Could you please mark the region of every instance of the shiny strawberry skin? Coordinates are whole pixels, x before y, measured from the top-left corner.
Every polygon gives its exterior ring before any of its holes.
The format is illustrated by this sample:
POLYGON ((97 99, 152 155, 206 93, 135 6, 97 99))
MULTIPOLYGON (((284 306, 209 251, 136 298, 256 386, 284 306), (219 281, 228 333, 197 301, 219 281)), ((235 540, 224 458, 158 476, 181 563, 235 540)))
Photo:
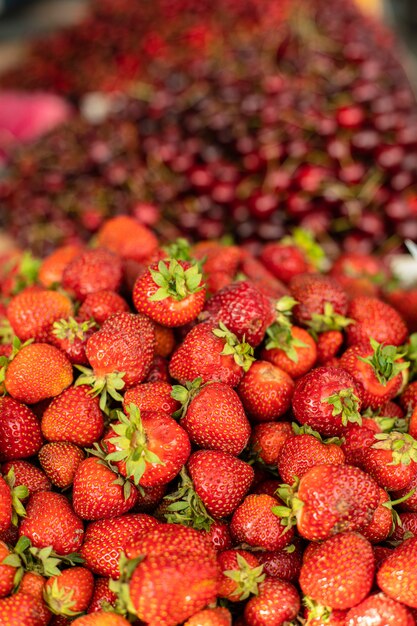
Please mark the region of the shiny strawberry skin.
POLYGON ((120 258, 118 255, 104 248, 97 248, 92 250, 87 250, 83 252, 71 261, 64 269, 62 279, 62 285, 67 291, 75 296, 78 300, 83 301, 88 294, 103 290, 118 291, 122 278, 122 266, 120 258))
POLYGON ((281 421, 277 422, 264 422, 253 426, 250 441, 250 446, 252 453, 256 455, 261 461, 267 465, 272 465, 276 464, 282 447, 287 439, 293 435, 293 431, 290 422, 281 421))
POLYGON ((329 538, 316 546, 314 551, 305 559, 301 569, 299 583, 303 592, 318 602, 333 609, 348 609, 356 605, 366 598, 372 586, 375 568, 374 557, 371 544, 362 535, 352 532, 344 532, 329 538))
POLYGON ((24 460, 17 460, 13 461, 9 461, 3 464, 1 469, 2 473, 6 475, 13 468, 15 482, 14 485, 16 487, 22 485, 27 486, 30 495, 37 492, 51 490, 51 483, 44 471, 36 466, 32 463, 24 460))
POLYGON ((0 532, 2 533, 6 531, 10 528, 12 521, 12 497, 10 488, 6 481, 0 475, 0 493, 1 497, 0 504, 0 532))
POLYGON ((295 538, 291 544, 296 548, 293 550, 288 550, 285 548, 273 551, 262 551, 257 554, 259 563, 263 565, 263 570, 266 575, 271 577, 290 582, 297 582, 302 564, 302 556, 303 552, 301 542, 295 538))
POLYGON ((277 550, 283 548, 291 543, 294 534, 291 528, 284 534, 285 527, 281 524, 281 520, 272 511, 273 508, 283 503, 280 500, 265 494, 253 494, 246 497, 242 503, 234 512, 231 523, 231 528, 232 536, 236 543, 246 543, 253 547, 259 547, 268 550, 277 550))
POLYGON ((284 350, 280 348, 263 348, 260 355, 262 359, 269 362, 285 371, 291 378, 295 379, 304 375, 312 369, 317 359, 317 347, 316 343, 310 334, 303 328, 296 326, 292 326, 290 330, 292 339, 303 342, 306 346, 294 346, 297 357, 296 361, 292 360, 284 350))
POLYGON ((258 359, 244 375, 237 389, 238 394, 242 402, 245 409, 251 417, 253 421, 260 422, 275 420, 285 414, 290 406, 294 388, 294 382, 290 376, 283 370, 266 361, 259 361, 258 359))
POLYGON ((142 383, 128 389, 124 394, 123 403, 125 409, 132 403, 139 407, 140 412, 155 411, 163 411, 170 415, 179 409, 180 405, 176 400, 172 398, 172 386, 165 381, 155 381, 157 382, 142 383))
POLYGON ((373 621, 378 620, 380 624, 388 626, 410 626, 414 622, 410 620, 411 615, 406 607, 383 593, 377 593, 368 597, 359 604, 351 609, 346 616, 346 626, 360 626, 369 620, 373 621))
MULTIPOLYGON (((11 566, 12 565, 3 564, 4 559, 11 554, 11 552, 6 543, 0 540, 0 598, 6 597, 12 592, 14 585, 14 580, 16 572, 16 568, 11 566)), ((0 494, 1 492, 3 497, 3 494, 0 486, 0 494)), ((3 499, 2 504, 3 506, 3 499)))
POLYGON ((260 584, 258 595, 250 598, 246 604, 244 611, 245 622, 250 626, 271 626, 282 625, 296 617, 300 609, 300 600, 299 595, 296 589, 291 583, 272 578, 266 578, 264 582, 260 584))
POLYGON ((361 466, 380 486, 389 491, 395 491, 407 488, 410 484, 417 474, 417 463, 412 460, 407 464, 400 462, 393 465, 393 454, 392 450, 377 449, 372 446, 378 444, 378 440, 374 439, 373 445, 367 449, 362 459, 361 466))
MULTIPOLYGON (((50 577, 45 584, 45 596, 47 599, 50 597, 54 598, 53 593, 54 581, 59 590, 68 593, 72 593, 71 602, 72 603, 71 610, 77 613, 85 611, 87 609, 92 597, 94 586, 94 577, 90 570, 84 567, 76 566, 62 571, 60 575, 50 577)), ((60 605, 59 600, 55 603, 53 599, 50 602, 50 606, 56 610, 59 615, 60 609, 60 605)))
POLYGON ((417 608, 417 537, 413 537, 405 541, 395 548, 391 555, 383 562, 377 574, 377 584, 382 591, 391 598, 410 607, 417 608))
POLYGON ((43 441, 39 422, 34 414, 28 407, 9 396, 0 397, 0 461, 7 461, 27 458, 36 454, 39 450, 43 441))
POLYGON ((191 401, 184 416, 181 420, 181 426, 185 429, 193 443, 201 448, 217 450, 238 456, 247 445, 250 433, 250 425, 238 395, 230 386, 220 382, 212 382, 200 388, 197 394, 191 401))
POLYGON ((103 605, 108 606, 115 606, 117 600, 117 596, 109 587, 110 578, 106 577, 95 577, 95 583, 93 593, 88 609, 88 613, 95 613, 102 610, 103 605))
POLYGON ((39 452, 38 459, 46 475, 54 485, 62 489, 68 489, 73 483, 74 477, 78 466, 85 457, 84 451, 73 443, 67 442, 52 442, 44 445, 39 452))
POLYGON ((185 622, 183 626, 232 626, 232 617, 229 610, 224 607, 216 607, 201 610, 196 613, 185 622))
POLYGON ((80 319, 85 320, 93 319, 97 324, 101 325, 112 315, 124 312, 129 312, 129 307, 126 301, 118 293, 113 291, 104 290, 102 291, 98 291, 87 295, 78 312, 80 319))
POLYGON ((263 248, 260 257, 260 259, 267 269, 277 278, 285 283, 289 283, 292 278, 296 275, 306 273, 308 269, 308 265, 302 251, 296 245, 287 245, 280 243, 268 243, 263 248))
POLYGON ((52 545, 55 552, 62 555, 78 551, 82 544, 84 535, 84 530, 82 521, 74 511, 69 501, 64 495, 48 491, 33 494, 29 499, 26 509, 27 514, 20 523, 19 532, 20 536, 27 536, 35 547, 42 548, 52 545))
POLYGON ((230 516, 243 499, 250 487, 253 479, 253 470, 250 465, 231 455, 220 451, 208 450, 201 450, 193 453, 189 459, 187 466, 197 494, 202 500, 208 512, 215 518, 221 518, 230 516))
POLYGON ((300 479, 312 466, 323 464, 342 465, 345 461, 345 455, 339 446, 333 443, 327 444, 322 442, 314 436, 310 434, 291 435, 284 443, 277 460, 277 469, 282 479, 285 483, 292 484, 295 476, 300 479))
POLYGON ((289 284, 291 294, 298 303, 293 310, 294 319, 301 325, 305 325, 311 321, 313 313, 323 314, 325 302, 332 304, 334 312, 345 317, 348 309, 348 299, 347 295, 341 286, 333 278, 319 274, 302 274, 292 278, 289 284))
POLYGON ((129 626, 130 622, 129 622, 122 616, 112 612, 103 611, 100 611, 83 616, 79 617, 71 623, 77 626, 129 626))
POLYGON ((361 343, 367 343, 371 337, 380 343, 391 345, 399 346, 405 342, 408 333, 407 328, 403 320, 397 311, 388 304, 377 298, 373 298, 362 296, 353 299, 349 305, 348 316, 356 322, 348 326, 346 330, 347 340, 349 345, 361 343))
POLYGON ((47 341, 49 336, 50 331, 54 322, 72 315, 73 311, 73 306, 70 299, 66 296, 56 291, 51 291, 40 289, 27 289, 16 296, 12 298, 7 308, 7 316, 12 327, 15 333, 23 343, 31 338, 38 342, 47 341))
POLYGON ((157 238, 151 230, 130 216, 123 215, 119 215, 108 220, 102 225, 97 235, 99 245, 118 254, 124 259, 132 259, 138 261, 142 261, 154 253, 157 248, 158 242, 157 238))
POLYGON ((38 278, 39 282, 43 287, 50 288, 62 282, 62 275, 65 268, 70 262, 80 254, 82 246, 74 244, 69 244, 57 248, 48 256, 43 260, 39 270, 38 278))
POLYGON ((383 505, 391 501, 387 492, 380 487, 379 490, 380 498, 378 506, 375 510, 370 523, 361 529, 361 533, 373 544, 380 543, 386 540, 391 533, 393 524, 393 514, 389 507, 383 505))
POLYGON ((317 341, 317 361, 320 365, 324 364, 337 355, 343 343, 344 337, 343 333, 338 330, 329 330, 319 334, 317 341))
POLYGON ((0 599, 0 622, 8 626, 45 626, 45 616, 42 601, 35 598, 31 595, 22 592, 16 593, 6 598, 0 599))

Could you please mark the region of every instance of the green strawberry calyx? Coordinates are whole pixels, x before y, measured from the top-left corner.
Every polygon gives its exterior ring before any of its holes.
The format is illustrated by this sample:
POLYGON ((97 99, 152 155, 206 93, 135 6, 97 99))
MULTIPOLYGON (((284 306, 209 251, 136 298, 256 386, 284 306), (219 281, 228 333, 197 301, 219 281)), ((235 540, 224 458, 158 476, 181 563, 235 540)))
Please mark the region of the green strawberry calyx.
POLYGON ((294 476, 294 483, 290 485, 284 483, 280 485, 276 491, 277 496, 286 504, 272 507, 272 512, 281 519, 281 524, 285 527, 283 533, 287 532, 291 527, 297 524, 297 520, 304 505, 304 503, 301 499, 297 497, 298 488, 300 480, 294 476))
POLYGON ((173 416, 181 418, 185 416, 187 410, 190 403, 198 394, 201 389, 202 385, 202 378, 198 377, 192 381, 188 381, 183 385, 173 385, 172 388, 171 397, 176 400, 182 405, 179 410, 174 413, 173 416))
POLYGON ((292 429, 295 435, 303 435, 307 434, 312 436, 319 441, 327 445, 330 444, 341 445, 345 442, 343 438, 333 437, 323 439, 319 432, 314 430, 312 427, 307 424, 304 424, 301 426, 295 422, 292 422, 292 429))
POLYGON ((392 451, 392 461, 387 465, 409 465, 412 461, 417 463, 417 440, 407 433, 393 431, 389 433, 377 433, 373 436, 378 442, 372 445, 373 449, 392 451))
MULTIPOLYGON (((115 476, 115 478, 112 483, 121 487, 123 491, 124 500, 126 500, 130 497, 132 488, 132 484, 130 480, 119 473, 117 467, 110 462, 107 457, 106 453, 100 445, 96 442, 93 444, 93 448, 85 449, 87 452, 89 454, 96 457, 98 463, 103 466, 110 470, 115 476)), ((116 411, 112 412, 116 414, 116 411)))
POLYGON ((0 321, 0 344, 4 345, 11 344, 15 335, 11 325, 7 318, 5 318, 0 321))
POLYGON ((397 362, 407 353, 404 351, 399 351, 397 347, 392 345, 385 345, 378 342, 372 338, 370 338, 370 343, 374 353, 366 358, 358 356, 357 358, 361 361, 370 365, 372 368, 379 383, 385 386, 391 380, 401 372, 409 368, 409 361, 397 362))
POLYGON ((342 330, 352 323, 355 323, 354 320, 339 314, 334 311, 333 305, 329 302, 324 302, 323 313, 312 313, 311 318, 308 322, 307 325, 314 338, 320 333, 332 330, 342 330))
POLYGON ((108 414, 110 410, 108 404, 109 400, 109 396, 118 402, 122 402, 124 397, 118 392, 125 387, 125 383, 123 379, 125 375, 125 372, 113 372, 106 374, 103 376, 96 376, 92 369, 79 365, 74 366, 82 373, 75 381, 74 386, 87 385, 91 387, 90 393, 93 397, 100 396, 99 406, 102 411, 108 414))
POLYGON ((137 557, 131 559, 127 558, 126 554, 122 551, 119 558, 119 566, 120 576, 117 580, 111 579, 109 581, 109 589, 117 595, 117 599, 115 607, 112 607, 112 610, 121 615, 127 616, 127 614, 136 615, 136 610, 133 604, 130 593, 130 581, 136 569, 144 559, 145 555, 140 555, 137 557))
POLYGON ((180 482, 177 491, 164 497, 164 501, 168 503, 164 516, 168 523, 178 523, 199 530, 209 530, 214 520, 208 512, 203 502, 196 492, 192 481, 184 466, 180 473, 180 482))
POLYGON ((400 517, 397 511, 393 507, 406 501, 415 493, 416 489, 414 488, 407 493, 402 497, 395 500, 388 499, 387 501, 382 503, 382 507, 383 506, 391 511, 392 517, 392 522, 390 534, 394 532, 395 528, 399 526, 402 527, 402 522, 400 517))
POLYGON ((197 263, 186 269, 174 258, 162 260, 158 263, 158 271, 150 268, 149 271, 154 282, 158 287, 157 291, 152 295, 148 297, 149 300, 155 302, 164 300, 170 298, 176 301, 180 301, 195 293, 200 291, 205 287, 202 284, 202 274, 197 263))
POLYGON ((12 466, 8 472, 4 477, 4 479, 10 488, 12 499, 12 522, 16 527, 19 521, 19 517, 26 517, 26 511, 21 501, 29 497, 29 492, 28 488, 24 485, 20 485, 16 486, 16 480, 15 476, 14 467, 12 466))
POLYGON ((293 336, 291 330, 293 325, 291 323, 292 309, 299 302, 290 296, 286 295, 278 300, 275 305, 276 315, 275 321, 267 328, 266 332, 267 338, 265 346, 267 350, 276 349, 282 349, 293 362, 297 363, 299 358, 296 349, 297 347, 302 348, 308 346, 299 339, 293 336))
POLYGON ((92 319, 84 321, 77 321, 74 317, 71 316, 67 319, 61 319, 53 323, 52 333, 59 339, 68 340, 72 345, 76 339, 83 341, 88 330, 89 330, 97 326, 96 322, 92 319))
POLYGON ((245 342, 245 336, 242 342, 239 341, 235 334, 228 330, 228 329, 223 322, 219 322, 218 327, 212 330, 212 331, 215 336, 225 340, 224 348, 220 354, 225 355, 233 356, 234 361, 247 373, 255 359, 253 346, 245 342))
POLYGON ((162 247, 167 254, 170 259, 192 262, 191 246, 190 242, 184 238, 179 237, 174 241, 162 247))
POLYGON ((115 446, 116 450, 106 455, 107 460, 114 463, 121 462, 125 463, 126 469, 126 475, 132 480, 135 485, 139 485, 141 479, 146 470, 149 465, 165 465, 165 463, 153 452, 148 448, 146 431, 143 426, 139 408, 133 402, 126 408, 128 415, 119 410, 115 412, 117 417, 117 422, 111 424, 111 428, 116 435, 107 441, 115 446))
POLYGON ((320 621, 326 623, 330 618, 332 614, 332 608, 320 604, 308 596, 304 596, 302 601, 308 612, 308 617, 305 626, 312 622, 316 621, 320 621))
POLYGON ((33 343, 34 339, 30 339, 23 343, 21 341, 17 336, 13 336, 11 343, 13 348, 9 357, 4 356, 0 356, 0 384, 5 381, 6 373, 8 366, 18 353, 21 349, 33 343))
POLYGON ((76 603, 74 599, 75 589, 67 589, 64 587, 60 588, 58 582, 59 576, 53 579, 52 585, 44 586, 43 597, 49 609, 55 614, 71 617, 79 615, 83 612, 81 611, 76 611, 72 610, 76 603))
POLYGON ((314 237, 314 234, 309 230, 300 227, 296 227, 292 230, 292 234, 283 238, 280 242, 286 245, 294 245, 300 249, 304 254, 309 263, 317 270, 322 271, 327 266, 327 259, 324 250, 317 242, 314 237))
POLYGON ((346 426, 349 422, 362 424, 362 418, 358 410, 359 404, 359 398, 354 393, 352 388, 348 387, 340 390, 336 393, 321 399, 322 403, 327 403, 333 406, 332 416, 340 416, 343 426, 346 426))
POLYGON ((30 251, 25 251, 20 258, 14 278, 14 285, 12 291, 12 295, 15 296, 26 288, 37 284, 39 271, 42 261, 32 255, 30 251))
POLYGON ((238 598, 241 601, 245 600, 251 595, 258 595, 258 587, 261 582, 263 582, 266 576, 263 572, 263 565, 252 567, 241 554, 237 553, 236 558, 238 567, 235 569, 223 571, 223 575, 234 581, 236 586, 233 596, 238 598))

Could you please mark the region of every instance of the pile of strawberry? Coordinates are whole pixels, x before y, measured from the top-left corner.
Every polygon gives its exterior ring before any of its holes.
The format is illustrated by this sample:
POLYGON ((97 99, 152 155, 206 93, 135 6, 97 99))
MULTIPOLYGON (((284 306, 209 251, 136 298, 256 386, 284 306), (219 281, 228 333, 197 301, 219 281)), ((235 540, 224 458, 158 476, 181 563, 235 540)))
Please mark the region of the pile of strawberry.
POLYGON ((307 232, 295 231, 292 236, 264 246, 258 258, 242 247, 204 240, 192 246, 180 239, 163 248, 153 232, 130 217, 119 216, 103 223, 92 246, 62 246, 41 262, 18 250, 10 253, 2 275, 0 409, 0 623, 4 626, 88 625, 119 626, 131 623, 159 626, 276 626, 292 624, 360 626, 365 623, 412 626, 417 618, 417 341, 392 303, 407 300, 409 313, 416 295, 391 286, 395 282, 381 258, 345 253, 329 268, 323 253, 307 232))
POLYGON ((147 225, 157 223, 161 237, 168 240, 174 232, 194 241, 232 234, 239 243, 275 241, 297 225, 312 230, 324 245, 362 252, 399 247, 404 237, 417 238, 417 106, 412 90, 393 50, 392 37, 382 25, 364 17, 351 0, 301 0, 289 3, 253 0, 203 2, 192 0, 97 3, 97 11, 87 22, 57 36, 47 46, 44 41, 16 76, 3 79, 3 85, 33 85, 68 95, 78 109, 72 120, 14 156, 0 182, 0 223, 24 246, 43 256, 55 246, 78 240, 88 240, 108 216, 131 213, 147 225))

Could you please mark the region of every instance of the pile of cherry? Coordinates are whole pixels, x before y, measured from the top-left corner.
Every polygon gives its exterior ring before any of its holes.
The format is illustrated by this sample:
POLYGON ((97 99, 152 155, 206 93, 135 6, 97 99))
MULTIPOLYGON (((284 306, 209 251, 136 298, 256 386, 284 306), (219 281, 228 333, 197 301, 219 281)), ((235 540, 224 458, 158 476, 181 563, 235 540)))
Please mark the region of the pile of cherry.
POLYGON ((182 238, 163 247, 153 232, 131 217, 119 216, 104 222, 91 246, 62 246, 41 261, 17 249, 2 259, 0 445, 0 624, 11 626, 77 625, 120 626, 131 623, 165 626, 275 626, 292 624, 360 626, 365 623, 413 626, 417 611, 417 339, 393 304, 406 301, 409 314, 416 292, 405 293, 379 257, 345 252, 331 266, 309 232, 297 230, 282 240, 264 245, 257 257, 244 248, 211 240, 190 245, 182 238))
POLYGON ((348 252, 397 249, 404 237, 417 238, 417 111, 415 99, 393 49, 392 35, 381 25, 365 18, 350 0, 304 0, 282 3, 266 1, 195 2, 191 0, 161 0, 153 2, 98 2, 89 20, 34 47, 26 65, 2 79, 3 86, 42 88, 66 95, 79 111, 71 121, 15 156, 0 183, 1 223, 25 247, 43 255, 57 245, 88 239, 109 215, 131 214, 147 225, 155 225, 163 241, 182 235, 194 241, 232 233, 237 242, 251 244, 276 240, 297 225, 311 230, 329 251, 335 242, 348 252))

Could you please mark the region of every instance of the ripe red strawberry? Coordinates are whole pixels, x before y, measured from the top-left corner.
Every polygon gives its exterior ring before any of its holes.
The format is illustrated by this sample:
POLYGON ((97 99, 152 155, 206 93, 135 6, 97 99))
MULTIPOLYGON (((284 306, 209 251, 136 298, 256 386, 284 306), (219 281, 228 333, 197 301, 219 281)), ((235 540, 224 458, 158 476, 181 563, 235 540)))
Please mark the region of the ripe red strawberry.
POLYGON ((242 549, 228 550, 219 553, 217 559, 222 572, 219 592, 219 596, 227 599, 232 602, 238 602, 246 599, 252 594, 258 594, 258 586, 265 578, 263 572, 263 568, 259 566, 259 560, 255 554, 242 549))
POLYGON ((408 333, 406 325, 399 314, 394 308, 377 298, 371 298, 364 296, 353 299, 349 305, 348 316, 353 319, 355 323, 348 326, 346 330, 347 338, 349 345, 361 343, 366 343, 372 338, 380 343, 397 346, 399 346, 405 342, 408 333))
POLYGON ((164 381, 158 381, 156 382, 142 383, 127 390, 124 395, 123 404, 125 410, 131 404, 135 404, 141 412, 154 411, 163 411, 171 415, 179 409, 180 403, 172 397, 172 386, 168 383, 164 381))
POLYGON ((370 522, 379 502, 379 491, 378 486, 372 478, 358 468, 346 465, 336 465, 322 464, 311 467, 303 476, 296 486, 296 491, 287 485, 282 485, 278 490, 278 494, 288 507, 277 507, 276 514, 282 518, 282 522, 288 525, 296 523, 299 534, 303 537, 311 541, 326 539, 334 534, 346 531, 359 531, 370 522))
POLYGON ((132 295, 135 308, 141 313, 145 314, 158 323, 170 327, 182 326, 196 319, 203 308, 205 297, 205 287, 201 273, 197 264, 186 261, 178 261, 174 259, 166 259, 150 266, 136 281, 132 295))
POLYGON ((185 387, 179 386, 173 386, 172 396, 183 404, 181 425, 189 435, 191 442, 202 448, 217 450, 238 456, 247 445, 250 433, 250 425, 238 395, 230 386, 220 382, 212 382, 201 386, 198 379, 192 383, 187 383, 185 387))
POLYGON ((95 613, 102 610, 105 607, 114 607, 116 603, 117 597, 115 593, 109 589, 109 585, 110 579, 107 577, 96 577, 95 582, 93 594, 88 609, 88 613, 95 613))
POLYGON ((81 301, 85 299, 88 294, 103 290, 118 291, 122 278, 122 266, 120 257, 116 254, 104 248, 90 249, 83 252, 68 263, 63 272, 62 279, 62 285, 64 289, 81 301))
MULTIPOLYGON (((16 583, 16 578, 17 568, 4 562, 6 558, 11 556, 11 552, 6 543, 0 540, 0 598, 8 596, 12 591, 16 583)), ((2 503, 3 506, 3 500, 2 503)))
POLYGON ((383 593, 378 593, 369 596, 356 606, 350 609, 346 617, 346 626, 360 626, 368 621, 383 624, 387 626, 412 626, 414 620, 406 607, 389 597, 383 593))
POLYGON ((412 411, 417 405, 417 380, 409 383, 406 387, 401 394, 400 399, 401 405, 405 411, 412 411))
POLYGON ((224 550, 232 549, 232 541, 230 533, 229 524, 226 522, 216 520, 211 523, 209 530, 202 529, 201 532, 209 542, 215 550, 217 552, 224 550))
POLYGON ((203 262, 204 273, 208 275, 221 273, 233 278, 237 272, 242 256, 242 249, 234 245, 223 245, 216 241, 211 240, 209 241, 201 241, 195 244, 192 248, 192 256, 203 262))
POLYGON ((148 529, 146 533, 141 532, 132 535, 127 541, 125 545, 125 552, 128 559, 134 559, 141 555, 164 556, 171 557, 174 561, 179 558, 184 554, 198 558, 199 557, 210 559, 213 563, 217 563, 217 556, 212 545, 204 533, 180 524, 163 523, 158 525, 152 529, 148 529))
POLYGON ((129 388, 143 381, 148 373, 153 358, 155 337, 153 326, 150 320, 139 314, 120 313, 111 317, 104 323, 99 331, 93 334, 87 342, 86 353, 93 371, 86 368, 80 368, 84 374, 77 379, 76 384, 88 384, 92 385, 94 395, 101 395, 100 406, 104 410, 108 394, 116 400, 121 401, 122 397, 117 391, 123 388, 129 388))
POLYGON ((345 455, 346 463, 360 467, 361 467, 363 456, 367 454, 367 449, 375 443, 374 435, 378 432, 382 432, 376 421, 375 421, 370 418, 362 418, 362 424, 350 423, 344 428, 342 433, 343 443, 340 445, 345 455))
POLYGON ((81 252, 81 246, 76 244, 68 244, 70 245, 61 246, 57 248, 48 256, 43 260, 40 266, 38 276, 38 280, 41 285, 46 288, 52 288, 62 282, 62 275, 65 268, 74 258, 78 257, 81 252))
POLYGON ((374 435, 374 443, 366 451, 362 458, 361 467, 382 487, 390 491, 397 491, 408 487, 417 474, 417 441, 408 434, 394 431, 390 433, 378 433, 374 435))
POLYGON ((42 491, 49 491, 51 488, 51 483, 45 473, 39 468, 30 462, 22 460, 16 460, 14 461, 8 461, 2 465, 1 470, 4 475, 8 475, 11 470, 13 471, 14 479, 14 486, 25 486, 30 494, 42 491))
POLYGON ((392 531, 395 524, 395 520, 398 519, 398 515, 392 508, 393 505, 387 492, 383 489, 379 487, 380 500, 369 524, 361 529, 361 533, 373 544, 382 542, 386 540, 392 531))
POLYGON ((297 275, 306 273, 309 268, 307 261, 304 254, 300 248, 295 245, 287 244, 279 242, 273 242, 265 245, 262 250, 260 258, 265 267, 278 279, 285 283, 289 283, 292 278, 297 275))
POLYGON ((29 404, 33 404, 48 398, 57 396, 72 383, 73 377, 72 365, 63 352, 51 345, 42 343, 32 343, 22 347, 7 367, 4 383, 9 394, 17 401, 29 404))
POLYGON ((76 386, 71 386, 52 401, 43 414, 41 423, 42 433, 46 440, 53 442, 69 442, 82 447, 89 447, 101 437, 104 427, 103 415, 99 407, 99 399, 92 396, 90 387, 86 385, 76 386))
POLYGON ((307 607, 303 615, 308 619, 309 626, 346 626, 345 619, 348 611, 333 610, 317 603, 306 596, 303 598, 303 602, 307 607))
POLYGON ((79 317, 76 318, 70 317, 67 319, 60 319, 54 323, 49 338, 49 342, 64 352, 68 357, 72 364, 85 365, 89 363, 86 355, 86 345, 88 340, 97 329, 96 324, 93 320, 81 321, 79 317))
POLYGON ((138 261, 144 260, 155 252, 158 245, 157 238, 151 230, 130 216, 120 215, 105 221, 98 232, 97 237, 99 245, 118 254, 124 259, 132 259, 138 261))
POLYGON ((391 598, 410 607, 417 608, 417 538, 413 537, 405 541, 395 548, 391 555, 383 562, 378 571, 377 576, 377 584, 382 591, 391 598))
POLYGON ((412 489, 415 489, 414 493, 403 502, 398 504, 398 508, 402 511, 417 512, 417 475, 416 474, 404 489, 398 490, 393 491, 392 495, 395 500, 400 499, 407 495, 412 489))
POLYGON ((170 382, 171 378, 169 372, 169 365, 167 359, 164 358, 155 354, 153 359, 149 370, 144 382, 170 382))
POLYGON ((36 600, 40 602, 39 609, 40 616, 44 625, 45 626, 50 623, 51 617, 51 613, 45 602, 43 595, 46 580, 44 576, 31 571, 25 571, 19 585, 18 592, 30 595, 36 600))
POLYGON ((44 609, 42 600, 23 592, 19 592, 5 598, 0 599, 0 623, 9 626, 46 626, 44 609))
POLYGON ((88 568, 77 566, 62 571, 59 575, 50 577, 47 581, 44 588, 44 597, 48 606, 55 614, 72 617, 78 615, 86 610, 91 600, 94 588, 94 577, 88 568))
MULTIPOLYGON (((395 522, 394 520, 395 527, 393 531, 390 536, 390 540, 395 544, 409 538, 413 536, 417 536, 417 514, 414 512, 403 512, 395 516, 395 522)), ((395 501, 392 503, 395 504, 395 501)))
POLYGON ((284 329, 284 332, 273 324, 267 330, 268 339, 266 343, 266 348, 262 349, 261 354, 261 358, 272 363, 286 372, 293 378, 298 378, 308 372, 315 364, 317 357, 317 350, 316 343, 311 335, 304 329, 300 327, 292 325, 289 329, 284 329))
POLYGON ((218 327, 210 322, 205 322, 197 325, 187 334, 183 342, 172 356, 169 367, 170 375, 182 384, 200 377, 203 383, 211 381, 218 381, 236 387, 243 375, 250 367, 254 359, 253 354, 253 349, 248 343, 239 343, 238 338, 221 323, 218 327))
POLYGON ((78 314, 81 320, 89 320, 93 319, 98 325, 102 325, 111 315, 129 311, 129 307, 126 301, 116 292, 107 290, 104 290, 88 294, 80 307, 78 314))
POLYGON ((244 609, 244 613, 245 623, 249 626, 283 626, 289 621, 294 619, 297 615, 300 609, 300 600, 299 595, 296 589, 291 583, 268 577, 259 585, 259 593, 248 600, 244 609))
POLYGON ((319 334, 317 340, 317 360, 318 364, 323 365, 337 355, 343 343, 344 337, 342 332, 338 330, 329 330, 319 334))
POLYGON ((228 609, 221 607, 216 607, 214 608, 204 609, 196 613, 185 622, 184 626, 232 626, 232 617, 228 609))
POLYGON ((62 489, 68 489, 73 483, 74 477, 78 466, 85 457, 84 451, 74 444, 67 442, 53 442, 44 445, 39 452, 38 457, 40 463, 45 473, 54 485, 62 489))
POLYGON ((138 494, 137 501, 134 507, 133 512, 144 513, 153 513, 157 507, 161 502, 166 493, 167 489, 167 485, 157 485, 159 486, 145 488, 141 486, 140 490, 138 490, 138 494))
POLYGON ((291 582, 298 580, 302 562, 303 549, 300 541, 295 538, 291 544, 282 549, 273 551, 262 551, 257 554, 260 564, 262 564, 264 573, 268 576, 291 582))
POLYGON ((231 523, 231 529, 232 535, 236 543, 244 542, 250 546, 263 548, 267 550, 277 550, 283 548, 291 543, 294 534, 292 528, 286 528, 281 524, 281 520, 274 514, 273 509, 281 504, 280 500, 265 494, 253 494, 247 496, 239 507, 234 512, 231 523))
POLYGON ((107 454, 106 458, 113 463, 121 475, 132 480, 135 485, 150 487, 168 483, 175 478, 190 455, 191 447, 187 433, 177 422, 163 411, 144 412, 142 416, 135 404, 130 404, 127 409, 128 416, 121 411, 116 411, 117 421, 111 423, 110 427, 103 440, 102 444, 107 454))
POLYGON ((130 622, 126 620, 123 616, 112 612, 102 611, 98 611, 98 612, 79 617, 70 623, 75 626, 129 626, 130 622))
POLYGON ((38 421, 34 414, 28 407, 9 396, 0 397, 0 461, 5 461, 21 459, 30 457, 36 454, 39 450, 42 444, 42 438, 40 426, 38 421))
POLYGON ((252 430, 250 441, 250 446, 252 454, 260 461, 267 465, 275 465, 285 441, 294 433, 289 422, 266 422, 255 425, 252 430))
POLYGON ((288 288, 268 270, 261 261, 257 259, 249 252, 245 250, 242 257, 240 269, 244 276, 254 284, 254 286, 266 296, 270 298, 279 298, 288 292, 288 288))
POLYGON ((237 391, 245 409, 254 421, 259 422, 275 420, 285 414, 291 405, 291 400, 294 388, 294 383, 292 379, 286 372, 266 361, 256 361, 252 366, 249 371, 245 373, 237 389, 237 391))
POLYGON ((99 458, 90 457, 80 463, 74 478, 73 487, 73 505, 75 513, 85 520, 95 520, 118 516, 127 512, 135 505, 137 498, 137 490, 130 482, 126 482, 114 472, 103 464, 99 458))
POLYGON ((34 547, 43 548, 51 545, 56 553, 65 555, 78 551, 82 544, 84 533, 83 523, 74 511, 68 499, 62 494, 47 491, 33 494, 29 499, 26 509, 26 516, 22 519, 19 529, 19 535, 29 537, 34 547))
POLYGON ((161 326, 160 324, 154 323, 155 337, 155 355, 157 355, 166 358, 170 356, 173 351, 176 344, 176 340, 173 329, 165 326, 161 326))
POLYGON ((24 342, 30 339, 40 342, 49 340, 48 339, 52 324, 62 318, 66 318, 72 315, 73 311, 73 306, 71 300, 63 294, 56 291, 51 291, 38 288, 29 288, 12 298, 7 307, 7 316, 14 332, 19 339, 24 342))
POLYGON ((296 419, 302 424, 306 424, 324 436, 339 436, 348 422, 355 422, 360 423, 361 419, 359 412, 361 405, 357 388, 353 377, 347 372, 338 368, 323 366, 312 370, 297 381, 292 398, 292 406, 296 419))
POLYGON ((343 532, 329 538, 315 546, 315 550, 309 556, 305 556, 304 562, 301 569, 299 583, 304 594, 310 597, 321 604, 334 609, 348 609, 358 604, 367 597, 372 587, 375 569, 374 558, 371 544, 360 534, 353 532, 343 532))
POLYGON ((312 327, 316 332, 343 328, 350 322, 345 318, 348 308, 348 298, 346 293, 340 285, 331 277, 320 274, 301 274, 292 278, 289 285, 291 295, 298 302, 293 310, 294 318, 299 325, 312 327))
POLYGON ((338 443, 332 439, 323 441, 319 434, 306 427, 299 427, 293 424, 294 433, 285 440, 277 459, 277 469, 283 481, 292 485, 296 477, 300 479, 312 466, 323 464, 339 465, 345 463, 345 456, 338 443))
POLYGON ((204 309, 205 319, 209 319, 214 322, 221 322, 242 341, 246 341, 254 347, 260 344, 264 337, 267 327, 274 321, 275 317, 272 300, 266 296, 250 281, 239 281, 227 286, 219 291, 208 300, 204 309))
POLYGON ((120 575, 119 566, 119 557, 128 539, 134 535, 136 539, 160 523, 154 518, 145 514, 134 514, 130 513, 116 517, 96 521, 89 524, 86 529, 85 538, 80 552, 85 561, 85 565, 95 574, 101 576, 108 576, 116 580, 120 575))

